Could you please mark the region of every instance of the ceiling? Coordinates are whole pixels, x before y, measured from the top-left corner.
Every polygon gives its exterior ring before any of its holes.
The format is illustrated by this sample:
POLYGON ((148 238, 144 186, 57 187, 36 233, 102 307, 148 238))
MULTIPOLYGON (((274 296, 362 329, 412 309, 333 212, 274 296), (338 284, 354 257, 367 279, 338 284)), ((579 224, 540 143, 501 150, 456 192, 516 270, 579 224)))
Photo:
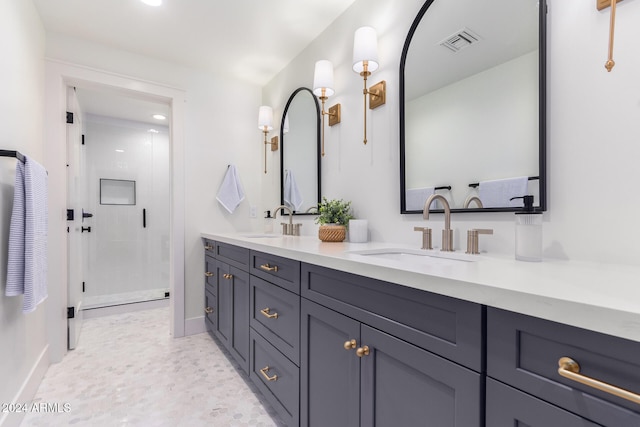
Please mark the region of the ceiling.
MULTIPOLYGON (((58 33, 188 67, 264 86, 352 4, 355 0, 164 0, 160 7, 147 6, 139 0, 33 0, 48 32, 58 33)), ((154 102, 146 102, 99 90, 78 88, 78 98, 83 111, 88 113, 152 123, 151 114, 161 109, 168 113, 168 107, 154 102)))

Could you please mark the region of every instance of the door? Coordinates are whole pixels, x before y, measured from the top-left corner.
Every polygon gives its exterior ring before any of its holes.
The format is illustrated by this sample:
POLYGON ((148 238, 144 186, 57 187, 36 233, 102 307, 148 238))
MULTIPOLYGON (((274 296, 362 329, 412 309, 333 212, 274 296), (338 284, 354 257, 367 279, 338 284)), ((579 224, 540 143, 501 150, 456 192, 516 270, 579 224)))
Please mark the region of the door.
POLYGON ((74 87, 67 87, 67 110, 74 115, 67 118, 67 213, 68 235, 67 239, 68 263, 67 269, 68 275, 67 282, 68 290, 67 294, 68 298, 67 305, 68 309, 68 349, 75 349, 79 339, 82 323, 83 295, 83 270, 82 207, 85 202, 84 198, 82 181, 84 162, 84 151, 82 147, 82 122, 74 87))
POLYGON ((302 298, 301 303, 301 348, 300 425, 304 427, 324 427, 329 426, 360 427, 359 397, 360 379, 360 358, 356 356, 356 347, 349 345, 346 349, 346 343, 355 340, 355 346, 360 345, 360 323, 350 318, 302 298))

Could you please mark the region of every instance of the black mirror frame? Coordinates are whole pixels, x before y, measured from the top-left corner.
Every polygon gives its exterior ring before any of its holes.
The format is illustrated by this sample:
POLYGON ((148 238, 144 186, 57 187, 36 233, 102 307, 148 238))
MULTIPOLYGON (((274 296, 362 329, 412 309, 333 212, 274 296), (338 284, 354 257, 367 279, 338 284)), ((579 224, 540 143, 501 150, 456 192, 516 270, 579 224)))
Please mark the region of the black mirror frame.
MULTIPOLYGON (((320 152, 321 148, 320 144, 321 134, 321 112, 319 103, 317 98, 313 93, 311 89, 304 87, 299 87, 291 94, 286 104, 284 109, 280 126, 280 182, 281 196, 280 201, 281 205, 284 205, 284 150, 285 143, 284 136, 284 119, 288 112, 290 105, 297 94, 302 91, 308 91, 313 98, 316 109, 316 126, 317 130, 316 135, 316 147, 317 169, 317 205, 319 205, 321 200, 321 163, 320 152)), ((317 212, 294 212, 295 215, 317 215, 317 212)))
MULTIPOLYGON (((546 54, 547 49, 546 42, 547 24, 546 19, 548 10, 546 0, 540 0, 539 5, 539 168, 539 205, 535 207, 535 211, 542 212, 547 210, 546 147, 546 54)), ((423 213, 420 210, 406 210, 405 143, 405 80, 404 73, 409 46, 417 28, 426 12, 435 0, 427 0, 418 13, 411 26, 403 47, 400 63, 399 78, 399 113, 400 143, 400 214, 412 214, 423 213)), ((522 211, 522 208, 487 208, 451 209, 451 212, 459 213, 464 212, 515 212, 522 211)), ((439 213, 445 212, 441 209, 429 211, 439 213)))

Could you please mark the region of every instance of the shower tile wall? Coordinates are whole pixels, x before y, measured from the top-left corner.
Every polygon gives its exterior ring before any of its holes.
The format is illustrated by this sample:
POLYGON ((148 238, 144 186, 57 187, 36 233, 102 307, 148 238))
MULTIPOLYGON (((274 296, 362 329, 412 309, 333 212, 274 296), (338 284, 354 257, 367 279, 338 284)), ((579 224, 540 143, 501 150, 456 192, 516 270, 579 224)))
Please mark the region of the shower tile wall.
POLYGON ((85 257, 84 261, 86 282, 85 306, 99 305, 105 295, 124 294, 142 291, 155 290, 160 298, 169 287, 169 226, 170 216, 169 193, 169 142, 168 129, 137 122, 87 115, 84 124, 86 159, 85 177, 87 206, 83 208, 95 216, 85 219, 84 226, 92 226, 92 232, 84 235, 85 257), (100 204, 100 178, 135 181, 136 193, 135 205, 116 205, 100 204), (146 228, 143 228, 143 209, 146 209, 146 228), (152 127, 157 132, 149 132, 152 127))

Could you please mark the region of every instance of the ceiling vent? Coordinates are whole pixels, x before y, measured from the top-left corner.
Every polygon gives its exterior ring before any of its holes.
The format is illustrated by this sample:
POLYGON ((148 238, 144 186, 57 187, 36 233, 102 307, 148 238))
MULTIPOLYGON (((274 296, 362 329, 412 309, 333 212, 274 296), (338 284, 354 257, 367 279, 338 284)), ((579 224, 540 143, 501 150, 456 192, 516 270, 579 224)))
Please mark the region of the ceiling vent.
POLYGON ((480 37, 476 34, 467 28, 463 28, 441 41, 439 44, 444 47, 455 53, 467 47, 480 41, 480 37))

